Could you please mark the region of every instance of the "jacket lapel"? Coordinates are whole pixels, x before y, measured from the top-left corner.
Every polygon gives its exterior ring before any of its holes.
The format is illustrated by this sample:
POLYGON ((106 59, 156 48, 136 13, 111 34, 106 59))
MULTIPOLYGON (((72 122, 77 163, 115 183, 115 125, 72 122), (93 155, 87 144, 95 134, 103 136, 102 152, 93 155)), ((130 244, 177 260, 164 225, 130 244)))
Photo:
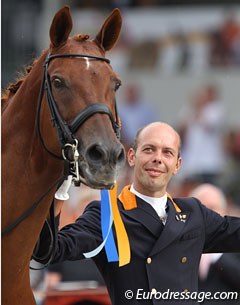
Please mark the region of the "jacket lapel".
POLYGON ((168 207, 169 205, 168 215, 166 223, 162 232, 151 251, 149 255, 151 255, 151 256, 156 254, 166 247, 176 239, 181 233, 187 222, 189 218, 189 213, 182 213, 176 212, 176 210, 174 207, 172 202, 168 199, 168 207))
POLYGON ((155 236, 158 237, 162 229, 162 225, 160 219, 158 215, 152 206, 144 201, 140 198, 136 197, 137 201, 137 208, 136 208, 129 210, 122 210, 121 213, 128 217, 129 217, 139 222, 149 231, 155 236))

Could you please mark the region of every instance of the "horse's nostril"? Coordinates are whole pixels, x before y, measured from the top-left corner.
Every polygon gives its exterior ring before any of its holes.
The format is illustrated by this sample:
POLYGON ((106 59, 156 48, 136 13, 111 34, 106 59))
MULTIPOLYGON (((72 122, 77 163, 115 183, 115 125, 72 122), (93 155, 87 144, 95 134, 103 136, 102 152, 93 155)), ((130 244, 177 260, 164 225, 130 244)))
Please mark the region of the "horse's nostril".
POLYGON ((125 159, 125 153, 124 148, 121 148, 117 158, 117 162, 123 162, 125 159))
POLYGON ((122 163, 125 159, 125 152, 123 147, 121 146, 123 145, 119 145, 117 146, 113 149, 111 154, 110 159, 113 164, 117 164, 122 163))
POLYGON ((87 150, 86 154, 86 158, 87 158, 89 163, 97 165, 109 163, 109 165, 114 165, 121 163, 125 160, 125 153, 124 149, 121 145, 117 145, 113 147, 109 148, 98 144, 95 144, 90 147, 87 150))
POLYGON ((98 162, 96 161, 104 161, 102 160, 106 159, 106 154, 102 148, 98 145, 93 145, 93 146, 89 148, 87 152, 87 156, 90 160, 98 162))

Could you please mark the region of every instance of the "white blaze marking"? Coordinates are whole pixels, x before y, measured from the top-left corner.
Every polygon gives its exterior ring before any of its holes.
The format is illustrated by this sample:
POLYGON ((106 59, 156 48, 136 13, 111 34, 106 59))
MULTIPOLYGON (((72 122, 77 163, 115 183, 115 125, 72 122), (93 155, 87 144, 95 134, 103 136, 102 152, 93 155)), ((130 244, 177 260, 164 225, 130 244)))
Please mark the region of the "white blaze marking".
POLYGON ((87 68, 88 70, 90 66, 90 63, 89 58, 85 57, 83 58, 86 60, 87 68))

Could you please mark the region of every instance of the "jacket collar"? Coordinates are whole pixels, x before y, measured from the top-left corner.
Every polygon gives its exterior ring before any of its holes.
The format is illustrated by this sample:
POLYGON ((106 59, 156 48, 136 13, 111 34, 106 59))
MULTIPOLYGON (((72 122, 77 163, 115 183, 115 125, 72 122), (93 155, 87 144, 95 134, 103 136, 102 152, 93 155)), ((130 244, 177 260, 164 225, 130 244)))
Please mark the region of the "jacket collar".
POLYGON ((157 238, 156 242, 153 247, 149 255, 153 255, 156 254, 167 246, 177 238, 181 233, 185 225, 189 218, 189 213, 182 213, 181 210, 171 197, 169 194, 167 203, 168 207, 168 215, 166 223, 163 229, 160 221, 159 217, 153 207, 140 198, 139 198, 129 191, 129 185, 122 190, 125 192, 120 194, 119 199, 123 206, 122 213, 128 217, 132 218, 140 223, 157 238))

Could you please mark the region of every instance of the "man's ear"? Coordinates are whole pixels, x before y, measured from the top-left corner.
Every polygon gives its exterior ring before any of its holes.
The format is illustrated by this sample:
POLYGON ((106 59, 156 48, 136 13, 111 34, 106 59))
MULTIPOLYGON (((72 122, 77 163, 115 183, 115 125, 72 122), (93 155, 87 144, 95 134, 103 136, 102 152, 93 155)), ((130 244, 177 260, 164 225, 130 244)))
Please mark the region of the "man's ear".
POLYGON ((182 162, 182 158, 180 156, 177 161, 175 169, 173 173, 173 175, 176 175, 178 172, 181 166, 182 162))
POLYGON ((128 162, 130 167, 133 167, 135 164, 135 152, 133 148, 130 148, 128 151, 127 156, 128 162))

